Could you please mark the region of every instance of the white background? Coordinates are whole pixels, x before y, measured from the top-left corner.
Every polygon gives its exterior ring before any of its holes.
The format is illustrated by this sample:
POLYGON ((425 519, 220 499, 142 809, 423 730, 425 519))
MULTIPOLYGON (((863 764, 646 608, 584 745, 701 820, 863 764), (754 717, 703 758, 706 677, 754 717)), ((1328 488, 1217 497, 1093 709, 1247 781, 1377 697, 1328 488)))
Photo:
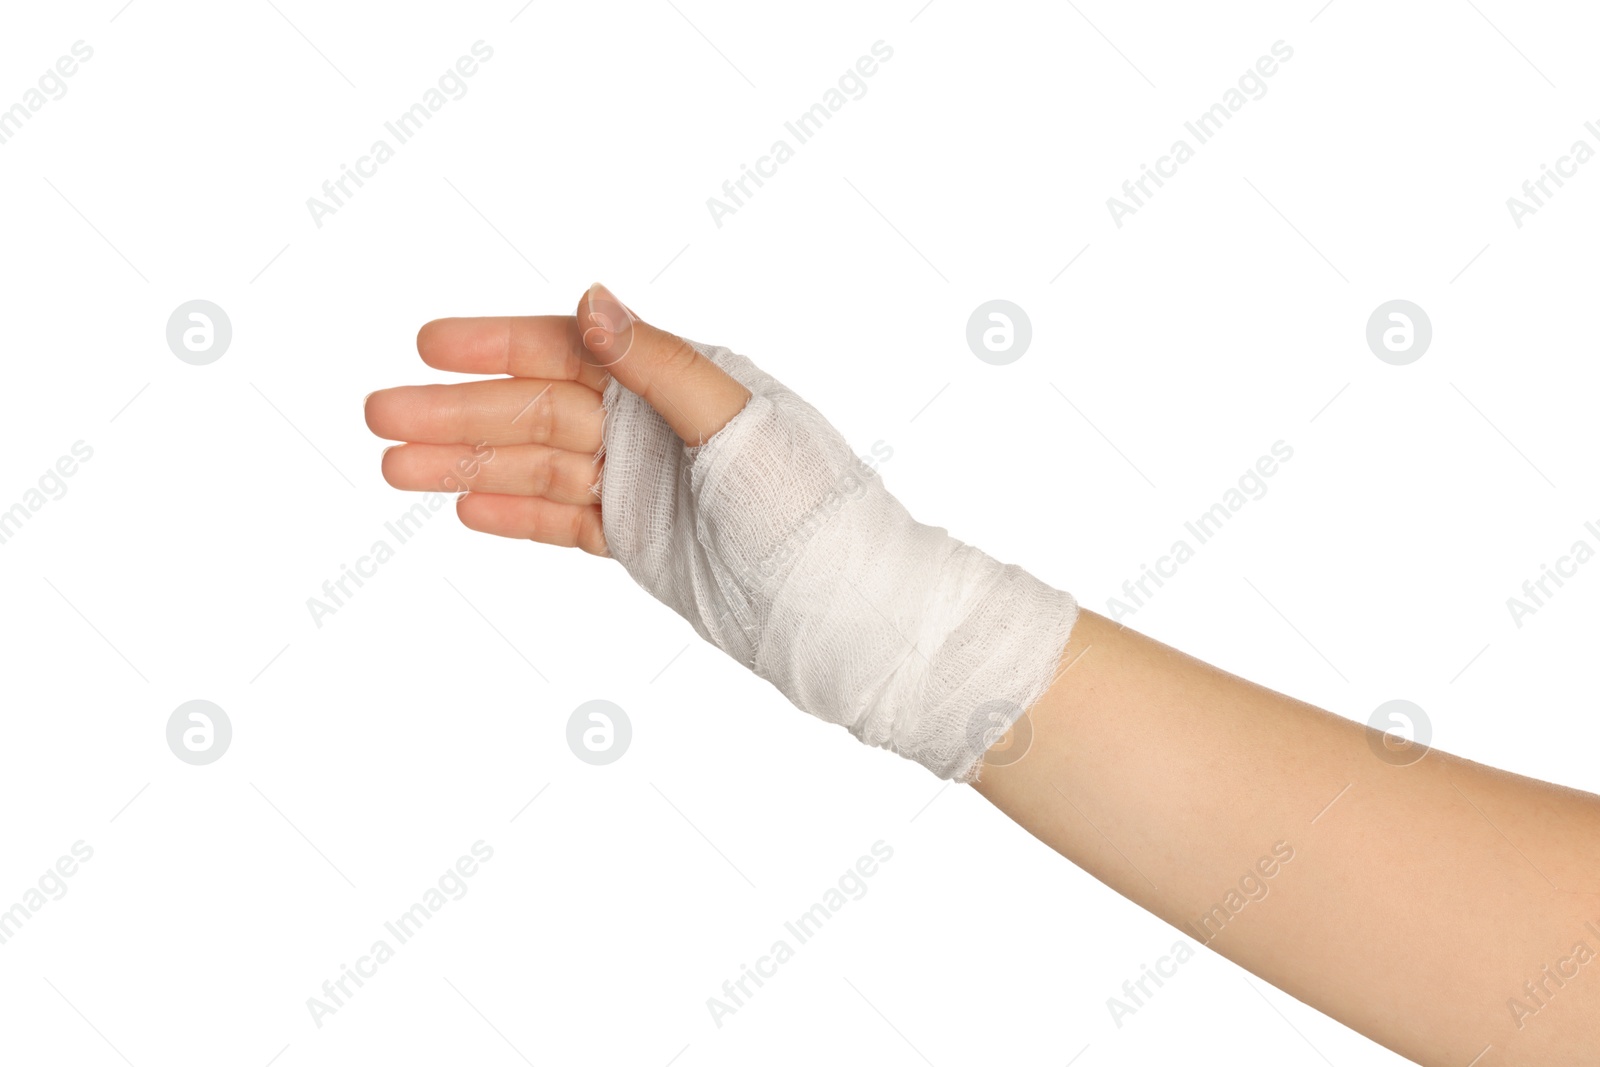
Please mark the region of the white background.
POLYGON ((750 354, 830 415, 860 451, 888 443, 884 480, 916 513, 1100 609, 1280 439, 1294 458, 1129 624, 1231 670, 1359 720, 1397 696, 1426 708, 1439 747, 1542 778, 1598 789, 1593 663, 1600 564, 1591 564, 1517 628, 1505 602, 1600 519, 1594 472, 1594 245, 1600 162, 1587 166, 1519 230, 1505 202, 1600 119, 1592 13, 1581 5, 1349 0, 1189 5, 898 3, 350 4, 112 0, 10 8, 0 40, 0 107, 10 107, 79 39, 94 56, 0 151, 6 368, 0 510, 17 502, 80 439, 94 455, 0 550, 6 635, 0 908, 11 906, 79 839, 95 853, 0 951, 0 1059, 78 1064, 613 1063, 1134 1064, 1195 1061, 1384 1064, 1396 1057, 1205 952, 1118 1028, 1105 1003, 1178 937, 1032 840, 975 795, 799 714, 636 588, 615 563, 464 531, 446 508, 319 629, 305 604, 414 500, 382 483, 360 402, 375 387, 446 379, 415 359, 417 326, 444 315, 568 312, 595 278, 661 326, 750 354), (855 900, 720 1029, 705 1005, 879 839, 895 851, 855 900), (1119 230, 1105 203, 1281 39, 1295 54, 1226 128, 1119 230), (480 838, 495 857, 320 1029, 305 1005, 480 838), (320 229, 305 206, 480 39, 495 50, 467 87, 320 229), (705 204, 882 39, 894 57, 720 229, 705 204), (1395 297, 1418 302, 1433 320, 1433 347, 1408 367, 1379 362, 1363 337, 1372 309, 1395 297), (965 345, 967 315, 993 297, 1027 309, 1033 346, 1009 367, 981 363, 965 345), (571 710, 598 697, 627 709, 634 742, 614 765, 586 766, 564 742, 571 710), (196 697, 225 708, 235 736, 220 762, 193 768, 167 750, 167 716, 196 697), (235 335, 220 361, 191 367, 167 349, 167 316, 196 297, 224 307, 235 335))

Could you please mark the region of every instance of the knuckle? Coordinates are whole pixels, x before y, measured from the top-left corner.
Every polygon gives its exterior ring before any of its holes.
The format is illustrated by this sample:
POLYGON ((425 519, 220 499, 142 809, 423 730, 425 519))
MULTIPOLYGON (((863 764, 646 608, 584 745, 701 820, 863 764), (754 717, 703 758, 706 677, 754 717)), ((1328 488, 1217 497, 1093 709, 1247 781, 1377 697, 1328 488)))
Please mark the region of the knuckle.
POLYGON ((552 458, 550 454, 544 454, 531 461, 527 476, 527 486, 529 495, 537 497, 548 497, 554 481, 552 458))
POLYGON ((674 372, 682 372, 691 369, 702 357, 692 344, 683 338, 674 337, 658 351, 657 364, 663 369, 674 372))
POLYGON ((589 543, 587 535, 588 512, 584 509, 573 509, 569 523, 568 539, 567 543, 572 546, 582 546, 589 543))
POLYGON ((543 391, 531 400, 524 416, 529 426, 529 439, 531 443, 543 444, 549 440, 553 431, 555 414, 551 388, 547 385, 543 391))
POLYGON ((599 509, 586 508, 582 513, 588 535, 585 540, 578 542, 585 551, 597 556, 608 557, 610 553, 605 537, 603 523, 599 509))

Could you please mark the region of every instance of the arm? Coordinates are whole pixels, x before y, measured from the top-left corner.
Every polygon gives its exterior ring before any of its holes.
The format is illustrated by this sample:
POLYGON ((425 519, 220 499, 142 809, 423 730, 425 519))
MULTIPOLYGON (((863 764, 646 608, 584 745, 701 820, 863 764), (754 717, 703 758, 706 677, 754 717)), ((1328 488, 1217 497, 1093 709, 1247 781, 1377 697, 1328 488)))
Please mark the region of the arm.
POLYGON ((1428 751, 1386 761, 1374 731, 1243 681, 1084 611, 1067 597, 913 522, 877 484, 857 496, 853 455, 819 415, 737 356, 718 364, 693 345, 640 321, 599 287, 568 317, 438 320, 418 335, 423 361, 440 369, 510 376, 465 384, 387 389, 368 397, 367 422, 378 435, 404 443, 385 452, 383 474, 397 488, 462 490, 457 512, 469 528, 615 555, 648 590, 686 616, 702 635, 779 686, 798 706, 961 781, 983 757, 976 788, 1014 820, 1107 885, 1280 988, 1420 1063, 1464 1067, 1593 1063, 1600 1021, 1600 800, 1428 751), (742 413, 745 449, 711 440, 742 413), (795 587, 810 582, 831 593, 794 604, 795 587), (994 705, 1011 732, 990 748, 994 705), (835 527, 861 520, 868 538, 835 527))
POLYGON ((1026 756, 1011 762, 1008 745, 1021 746, 1022 724, 992 750, 976 789, 1038 838, 1126 897, 1274 985, 1418 1063, 1459 1067, 1592 1064, 1600 1054, 1600 808, 1600 797, 1531 780, 1429 749, 1381 759, 1382 734, 1217 669, 1087 611, 1071 635, 1057 683, 1030 711, 1032 741, 1026 756))

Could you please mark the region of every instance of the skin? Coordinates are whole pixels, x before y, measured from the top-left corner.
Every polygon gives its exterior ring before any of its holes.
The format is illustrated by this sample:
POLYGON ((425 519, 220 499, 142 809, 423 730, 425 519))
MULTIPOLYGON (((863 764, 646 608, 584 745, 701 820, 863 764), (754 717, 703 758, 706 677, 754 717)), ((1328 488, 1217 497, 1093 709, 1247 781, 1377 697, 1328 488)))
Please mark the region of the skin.
MULTIPOLYGON (((1265 980, 1415 1062, 1442 1067, 1575 1067, 1600 1059, 1600 798, 1429 750, 1396 746, 1369 728, 1247 682, 1085 610, 1074 629, 1055 682, 1023 721, 990 749, 975 789, 1020 825, 1117 892, 1265 980)), ((383 454, 383 476, 398 489, 468 485, 456 508, 470 529, 607 554, 595 484, 601 471, 602 392, 611 378, 647 399, 687 444, 707 440, 743 407, 749 392, 679 338, 640 320, 599 285, 581 297, 575 316, 436 320, 418 333, 418 352, 429 367, 500 378, 379 390, 366 401, 366 421, 376 435, 401 443, 383 454)))
POLYGON ((1522 987, 1584 943, 1600 954, 1600 798, 1426 749, 1385 747, 1383 734, 1222 671, 1087 611, 1073 629, 1055 686, 1028 712, 1033 737, 1025 755, 1011 763, 1025 730, 1015 729, 990 750, 976 789, 1025 829, 1116 891, 1275 986, 1418 1063, 1455 1067, 1571 1066, 1600 1063, 1600 957, 1535 1002, 1522 987), (1223 922, 1197 925, 1249 873, 1269 892, 1223 922), (1256 865, 1282 841, 1294 856, 1265 879, 1256 865), (1520 1026, 1507 1001, 1514 996, 1527 1007, 1520 1026))

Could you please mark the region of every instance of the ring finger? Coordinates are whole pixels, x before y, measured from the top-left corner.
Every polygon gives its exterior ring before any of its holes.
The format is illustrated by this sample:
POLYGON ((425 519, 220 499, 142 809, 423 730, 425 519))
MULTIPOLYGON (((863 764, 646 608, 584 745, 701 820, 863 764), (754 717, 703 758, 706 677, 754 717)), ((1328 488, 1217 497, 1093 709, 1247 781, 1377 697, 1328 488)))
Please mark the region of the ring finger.
POLYGON ((545 498, 558 503, 584 505, 598 502, 589 489, 599 480, 601 465, 591 454, 532 444, 491 446, 447 445, 408 443, 391 447, 383 455, 382 472, 387 483, 402 490, 457 492, 465 490, 497 494, 545 498))

